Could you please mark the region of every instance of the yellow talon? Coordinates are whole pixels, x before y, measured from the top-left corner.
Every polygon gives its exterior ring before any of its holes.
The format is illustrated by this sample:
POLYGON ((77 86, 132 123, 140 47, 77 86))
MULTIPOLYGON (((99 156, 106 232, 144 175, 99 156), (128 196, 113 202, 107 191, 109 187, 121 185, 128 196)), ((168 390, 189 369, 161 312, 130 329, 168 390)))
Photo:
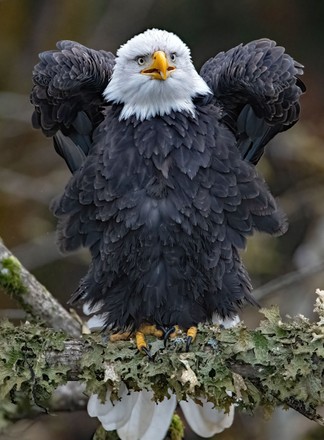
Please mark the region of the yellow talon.
POLYGON ((147 349, 147 344, 145 339, 145 335, 143 331, 141 330, 137 330, 135 334, 136 345, 139 351, 142 351, 144 348, 147 349))
MULTIPOLYGON (((139 339, 141 345, 146 347, 145 336, 146 335, 151 335, 160 338, 163 336, 163 331, 158 329, 157 329, 155 325, 142 325, 139 330, 139 331, 135 333, 136 344, 139 339)), ((121 333, 117 333, 110 335, 110 338, 109 338, 111 342, 115 342, 127 340, 132 336, 132 332, 119 332, 121 333)))
POLYGON ((193 326, 191 327, 187 330, 187 337, 191 337, 192 339, 192 341, 194 341, 196 337, 198 329, 196 328, 198 327, 193 326))
POLYGON ((147 349, 147 344, 145 339, 145 335, 152 335, 156 337, 162 337, 163 333, 162 330, 157 329, 155 325, 143 324, 135 334, 136 345, 139 351, 143 351, 147 352, 148 348, 147 349))

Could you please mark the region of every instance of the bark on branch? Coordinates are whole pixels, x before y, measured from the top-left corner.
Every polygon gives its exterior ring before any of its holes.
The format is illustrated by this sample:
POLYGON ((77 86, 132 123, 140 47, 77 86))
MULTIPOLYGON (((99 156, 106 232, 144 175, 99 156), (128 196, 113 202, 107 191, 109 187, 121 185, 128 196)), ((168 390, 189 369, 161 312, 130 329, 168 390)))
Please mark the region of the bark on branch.
POLYGON ((36 319, 42 321, 55 330, 61 330, 65 331, 67 335, 74 337, 80 336, 81 332, 81 326, 79 322, 71 316, 47 290, 43 285, 38 282, 34 276, 30 274, 4 245, 0 240, 0 287, 9 295, 19 303, 24 310, 36 319))

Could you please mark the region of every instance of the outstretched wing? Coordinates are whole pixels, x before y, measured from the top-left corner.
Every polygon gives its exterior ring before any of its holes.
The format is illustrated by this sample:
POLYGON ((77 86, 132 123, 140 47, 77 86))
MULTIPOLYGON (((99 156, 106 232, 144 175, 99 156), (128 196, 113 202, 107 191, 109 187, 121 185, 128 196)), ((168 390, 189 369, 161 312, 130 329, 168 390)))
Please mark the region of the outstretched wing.
POLYGON ((305 88, 304 84, 296 75, 303 75, 303 66, 288 55, 283 47, 277 46, 275 42, 267 39, 260 39, 244 45, 240 45, 226 52, 222 52, 207 61, 202 67, 200 74, 210 87, 213 93, 213 99, 220 103, 224 111, 224 120, 235 133, 238 140, 238 146, 244 159, 256 164, 262 155, 265 145, 278 133, 286 130, 296 123, 299 117, 300 110, 299 99, 305 88))
POLYGON ((35 108, 32 118, 34 128, 41 128, 46 136, 53 136, 55 149, 64 159, 72 172, 79 168, 91 147, 93 131, 103 119, 102 111, 104 103, 102 94, 111 76, 115 62, 115 56, 109 52, 93 50, 73 41, 61 41, 57 43, 58 51, 47 51, 40 54, 40 61, 35 67, 33 73, 33 88, 31 94, 31 101, 35 108))

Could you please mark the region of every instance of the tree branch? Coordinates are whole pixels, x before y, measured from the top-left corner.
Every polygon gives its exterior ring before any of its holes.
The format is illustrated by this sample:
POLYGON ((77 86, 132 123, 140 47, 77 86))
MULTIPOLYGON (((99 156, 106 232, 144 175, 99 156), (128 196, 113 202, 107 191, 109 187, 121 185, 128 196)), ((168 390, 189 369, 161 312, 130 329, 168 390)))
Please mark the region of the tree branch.
POLYGON ((68 335, 74 337, 80 336, 81 332, 81 326, 79 322, 70 315, 46 289, 45 287, 36 280, 34 276, 29 273, 4 245, 0 240, 0 285, 8 295, 15 299, 21 306, 24 310, 38 320, 42 320, 55 330, 63 330, 68 335))
POLYGON ((108 385, 113 387, 113 395, 116 399, 120 382, 124 381, 130 390, 152 389, 158 401, 172 392, 181 400, 191 397, 205 396, 219 408, 227 408, 234 403, 243 410, 251 412, 260 405, 268 411, 281 404, 292 407, 305 416, 324 426, 324 421, 315 410, 324 403, 323 379, 324 375, 324 292, 319 292, 316 310, 320 315, 319 322, 312 322, 301 316, 283 322, 277 309, 263 310, 265 318, 256 330, 248 330, 243 324, 227 330, 214 326, 201 326, 191 352, 184 353, 185 339, 180 335, 165 349, 161 340, 151 339, 151 351, 154 355, 154 362, 149 361, 147 357, 137 351, 134 340, 106 343, 100 335, 88 335, 79 340, 68 340, 63 333, 36 325, 26 324, 17 328, 8 323, 2 323, 0 327, 0 400, 9 396, 13 397, 18 391, 30 394, 35 402, 44 406, 46 401, 55 389, 69 380, 82 380, 88 393, 97 393, 104 398, 108 385))
POLYGON ((315 265, 303 267, 295 271, 290 272, 286 274, 276 278, 261 286, 253 290, 253 295, 257 301, 259 301, 268 295, 272 293, 299 283, 309 276, 314 275, 324 270, 324 261, 321 261, 315 265))

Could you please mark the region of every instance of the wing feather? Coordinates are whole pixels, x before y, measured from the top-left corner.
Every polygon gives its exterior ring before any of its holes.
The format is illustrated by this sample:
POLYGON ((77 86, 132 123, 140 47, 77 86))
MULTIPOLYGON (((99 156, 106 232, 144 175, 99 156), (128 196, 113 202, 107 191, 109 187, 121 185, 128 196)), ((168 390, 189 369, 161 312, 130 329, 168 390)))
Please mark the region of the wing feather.
POLYGON ((244 159, 256 164, 262 155, 265 145, 278 133, 286 130, 296 123, 299 117, 300 110, 299 99, 306 88, 298 76, 303 74, 303 66, 288 55, 283 47, 277 46, 275 42, 264 38, 253 41, 245 45, 240 45, 226 52, 222 52, 206 62, 199 73, 207 83, 213 92, 215 100, 223 107, 223 119, 236 135, 238 142, 238 146, 244 159))
POLYGON ((115 56, 109 52, 92 50, 76 42, 64 40, 57 43, 58 51, 47 51, 39 54, 40 62, 34 67, 33 76, 33 88, 31 94, 31 101, 35 108, 32 118, 33 126, 42 130, 45 135, 53 138, 56 152, 63 157, 72 172, 79 168, 88 152, 92 142, 92 135, 94 130, 103 119, 102 111, 104 102, 102 94, 111 76, 115 62, 115 56))

